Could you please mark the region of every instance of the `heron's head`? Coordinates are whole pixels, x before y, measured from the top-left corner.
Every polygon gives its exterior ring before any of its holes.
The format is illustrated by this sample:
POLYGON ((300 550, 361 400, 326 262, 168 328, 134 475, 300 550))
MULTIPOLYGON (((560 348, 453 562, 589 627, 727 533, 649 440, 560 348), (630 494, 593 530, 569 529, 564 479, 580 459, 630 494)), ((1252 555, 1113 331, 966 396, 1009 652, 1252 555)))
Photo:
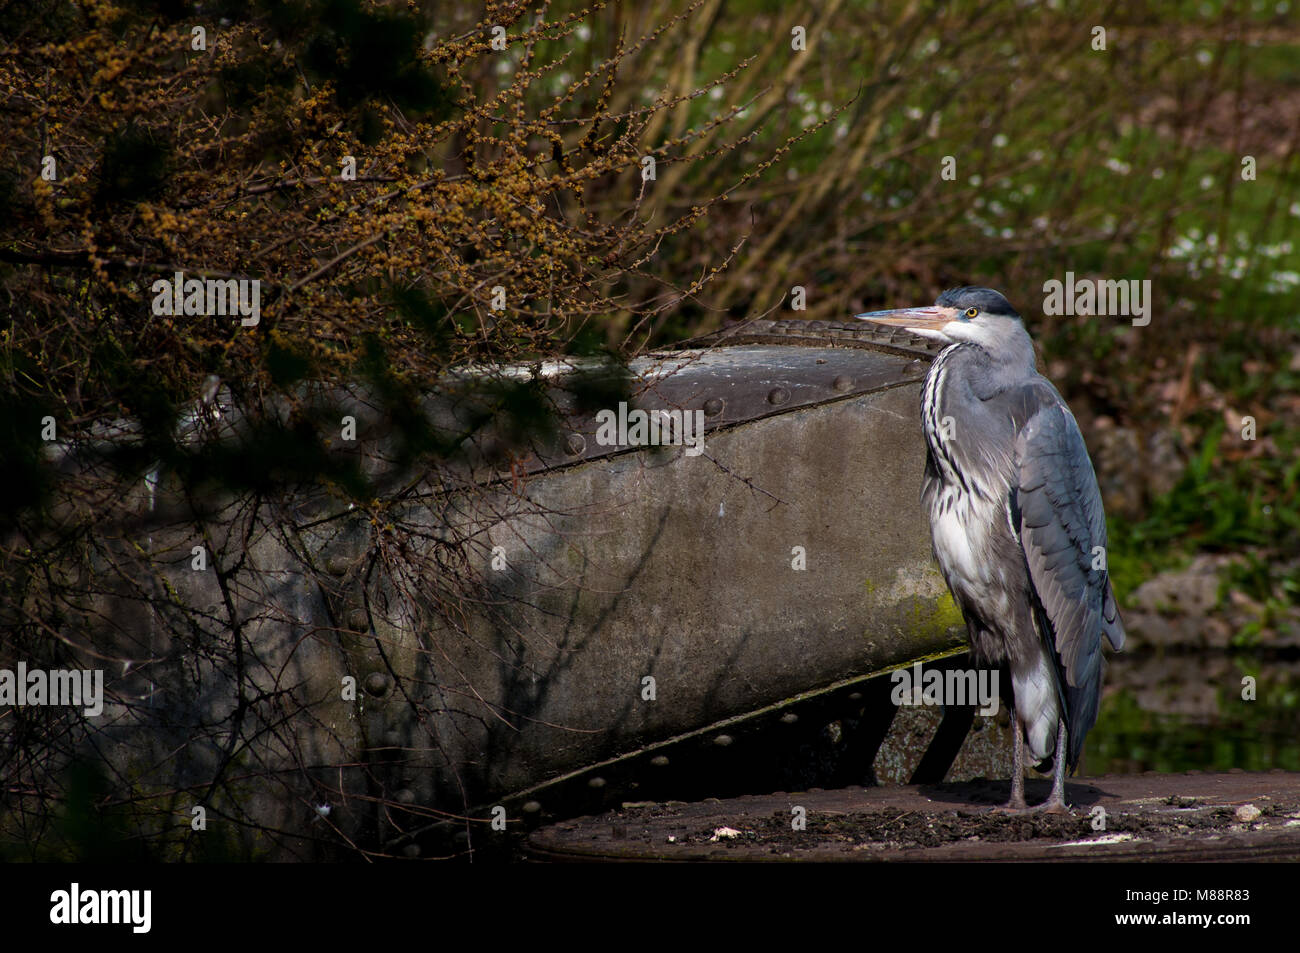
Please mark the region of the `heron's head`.
POLYGON ((905 328, 913 333, 949 344, 964 342, 978 345, 993 353, 1022 349, 1028 339, 1020 316, 1002 294, 992 289, 968 286, 951 289, 941 294, 933 307, 917 307, 865 313, 856 316, 874 323, 905 328))

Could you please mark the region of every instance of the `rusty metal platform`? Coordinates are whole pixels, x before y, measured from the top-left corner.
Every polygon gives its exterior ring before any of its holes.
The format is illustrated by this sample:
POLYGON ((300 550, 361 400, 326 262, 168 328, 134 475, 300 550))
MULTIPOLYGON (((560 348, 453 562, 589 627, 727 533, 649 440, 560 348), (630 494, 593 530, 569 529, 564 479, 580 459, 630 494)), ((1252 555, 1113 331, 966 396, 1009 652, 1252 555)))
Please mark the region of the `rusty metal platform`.
MULTIPOLYGON (((531 860, 579 862, 658 861, 802 861, 823 862, 1008 861, 1300 861, 1300 774, 1277 771, 1267 773, 1113 775, 1075 780, 1066 787, 1072 815, 1004 815, 989 810, 1008 796, 1007 780, 769 794, 695 803, 625 804, 621 811, 556 824, 531 833, 524 854, 531 860), (804 810, 806 827, 796 831, 797 807, 804 810), (1095 828, 1104 811, 1104 830, 1095 828)), ((1031 780, 1025 785, 1031 805, 1047 795, 1048 782, 1031 780)))

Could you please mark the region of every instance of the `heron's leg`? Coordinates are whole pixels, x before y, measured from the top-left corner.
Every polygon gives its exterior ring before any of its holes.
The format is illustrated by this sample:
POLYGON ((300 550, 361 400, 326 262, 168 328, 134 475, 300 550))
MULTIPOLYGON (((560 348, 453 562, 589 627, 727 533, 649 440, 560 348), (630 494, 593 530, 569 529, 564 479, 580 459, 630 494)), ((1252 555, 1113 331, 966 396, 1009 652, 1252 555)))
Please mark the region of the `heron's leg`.
POLYGON ((1065 814, 1071 813, 1064 801, 1065 774, 1067 757, 1066 738, 1066 723, 1064 718, 1060 718, 1058 722, 1057 743, 1052 789, 1048 799, 1030 810, 1048 813, 1065 814))
POLYGON ((1000 812, 1018 813, 1027 809, 1024 794, 1024 760, 1023 751, 1024 745, 1023 730, 1015 709, 1011 708, 1009 712, 1013 731, 1012 754, 1011 795, 1007 804, 994 810, 1000 812))
POLYGON ((1026 805, 1024 794, 1024 736, 1023 727, 1018 717, 1018 713, 1013 710, 1011 716, 1013 727, 1013 757, 1011 785, 1011 795, 1008 807, 1015 809, 1024 809, 1026 805))

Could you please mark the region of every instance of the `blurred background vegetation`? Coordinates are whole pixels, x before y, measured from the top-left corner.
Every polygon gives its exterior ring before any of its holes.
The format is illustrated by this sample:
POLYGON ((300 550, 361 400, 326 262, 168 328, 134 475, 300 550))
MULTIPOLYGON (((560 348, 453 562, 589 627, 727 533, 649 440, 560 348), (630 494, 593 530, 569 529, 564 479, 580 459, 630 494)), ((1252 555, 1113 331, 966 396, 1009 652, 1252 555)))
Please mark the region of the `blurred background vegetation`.
MULTIPOLYGON (((1135 629, 1174 633, 1148 650, 1275 650, 1291 660, 1270 696, 1270 725, 1295 726, 1300 574, 1300 20, 1289 2, 996 3, 835 0, 801 6, 770 0, 662 0, 640 3, 374 3, 362 1, 0 0, 0 449, 7 605, 21 607, 42 552, 32 548, 59 489, 41 449, 39 420, 49 413, 73 436, 106 418, 138 421, 147 447, 123 465, 125 480, 159 457, 185 467, 174 440, 176 418, 215 374, 250 410, 271 393, 292 398, 300 380, 369 377, 396 409, 452 366, 592 355, 616 365, 647 349, 764 314, 838 320, 868 308, 927 302, 948 285, 979 284, 1001 289, 1025 316, 1047 372, 1075 410, 1093 452, 1112 524, 1110 568, 1135 629), (149 283, 174 272, 262 280, 262 324, 153 316, 149 283), (1075 277, 1152 281, 1152 323, 1140 329, 1117 317, 1042 315, 1043 282, 1075 277), (1211 594, 1190 612, 1143 590, 1162 573, 1176 593, 1188 571, 1211 594), (793 286, 807 288, 807 311, 789 312, 793 286), (343 156, 356 158, 356 180, 340 179, 343 156), (956 180, 940 177, 944 157, 955 159, 956 180), (1256 439, 1242 439, 1244 417, 1257 421, 1256 439)), ((307 426, 287 441, 263 440, 261 475, 290 480, 319 465, 325 438, 307 426)), ((1136 703, 1104 706, 1099 737, 1151 714, 1136 703)), ((437 459, 454 451, 412 422, 411 455, 437 459)), ((525 425, 538 416, 524 389, 500 400, 525 425)), ((340 493, 379 507, 352 476, 336 473, 340 493)), ((95 501, 70 508, 93 523, 95 501)))
MULTIPOLYGON (((954 283, 996 286, 1024 311, 1049 373, 1082 419, 1116 523, 1116 576, 1123 592, 1194 550, 1300 549, 1296 293, 1300 288, 1300 210, 1296 146, 1300 120, 1300 21, 1288 2, 1015 3, 825 2, 802 11, 764 0, 667 0, 638 4, 376 4, 353 0, 294 0, 290 3, 20 0, 3 4, 5 135, 0 145, 0 257, 8 317, 0 373, 21 432, 7 437, 8 456, 31 461, 30 414, 56 409, 73 422, 113 412, 164 419, 211 375, 274 388, 305 376, 349 375, 381 350, 399 378, 427 381, 455 363, 596 352, 620 357, 788 306, 792 286, 808 289, 807 318, 839 319, 867 307, 927 300, 954 283), (175 271, 261 278, 266 319, 255 332, 145 316, 147 282, 175 271), (1066 276, 1153 281, 1153 322, 1141 330, 1111 317, 1041 315, 1042 283, 1066 276), (357 158, 357 182, 339 180, 341 156, 357 158), (642 181, 641 157, 657 158, 656 180, 642 181), (1240 439, 1244 415, 1258 421, 1257 440, 1240 439), (496 286, 509 292, 505 313, 489 307, 496 286), (41 179, 43 157, 57 161, 56 181, 41 179), (956 181, 939 177, 944 156, 955 159, 956 181), (195 25, 205 28, 206 50, 192 50, 195 25), (492 48, 492 26, 504 28, 504 49, 492 48)), ((1300 577, 1293 564, 1237 579, 1257 601, 1295 596, 1300 577)), ((16 507, 40 499, 38 476, 18 467, 8 498, 16 507)))

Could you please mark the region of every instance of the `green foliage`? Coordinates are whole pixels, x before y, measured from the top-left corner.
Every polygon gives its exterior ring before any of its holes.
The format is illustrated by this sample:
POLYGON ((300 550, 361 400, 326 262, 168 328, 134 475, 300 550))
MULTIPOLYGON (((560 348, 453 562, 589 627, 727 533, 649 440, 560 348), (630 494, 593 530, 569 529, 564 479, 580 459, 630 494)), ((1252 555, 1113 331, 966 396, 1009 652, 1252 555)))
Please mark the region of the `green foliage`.
POLYGON ((283 388, 297 383, 307 377, 313 368, 310 358, 299 353, 291 346, 287 346, 273 339, 268 344, 265 356, 265 365, 272 381, 279 387, 283 388))
POLYGON ((104 145, 95 200, 97 206, 104 209, 115 203, 131 203, 160 194, 165 186, 172 162, 173 145, 158 130, 139 127, 129 122, 125 127, 111 135, 104 145))
POLYGON ((152 860, 147 843, 135 835, 129 812, 109 804, 115 792, 99 762, 83 759, 75 759, 67 766, 62 780, 65 792, 63 802, 51 819, 53 830, 34 845, 0 842, 0 858, 10 862, 22 860, 46 862, 117 863, 140 863, 152 860))
POLYGON ((575 409, 581 414, 595 414, 598 410, 617 407, 620 402, 631 402, 632 377, 625 364, 618 362, 614 357, 606 355, 603 360, 590 359, 577 370, 566 377, 564 384, 566 390, 574 397, 575 409))
POLYGON ((268 420, 255 423, 237 441, 201 444, 197 449, 178 449, 163 460, 164 464, 179 475, 184 486, 193 491, 195 501, 200 503, 206 498, 220 499, 222 493, 254 493, 265 495, 283 492, 287 487, 316 485, 337 486, 354 499, 367 499, 374 493, 357 456, 335 453, 326 445, 323 433, 338 431, 338 421, 348 412, 346 408, 326 405, 288 422, 268 420))
POLYGON ((271 91, 289 91, 298 80, 290 66, 282 61, 260 57, 246 57, 224 66, 219 71, 217 77, 228 106, 235 110, 243 111, 257 104, 271 91))
POLYGON ((0 528, 8 529, 19 515, 25 512, 42 512, 48 503, 54 483, 54 475, 45 454, 46 444, 41 437, 43 417, 50 416, 53 408, 38 395, 34 395, 16 386, 15 379, 28 376, 35 370, 22 355, 8 355, 6 372, 0 380, 0 458, 5 462, 0 468, 0 528))
POLYGON ((452 351, 455 337, 471 330, 468 326, 468 316, 461 314, 459 326, 446 307, 440 302, 431 299, 426 290, 415 284, 407 284, 390 287, 390 299, 394 308, 407 326, 418 330, 424 337, 424 343, 434 354, 449 355, 452 351))
POLYGON ((1300 495, 1297 491, 1295 457, 1279 455, 1253 457, 1225 464, 1219 456, 1225 433, 1222 421, 1209 424, 1199 449, 1172 490, 1154 499, 1145 518, 1120 525, 1111 546, 1145 554, 1168 547, 1210 550, 1235 550, 1246 546, 1295 551, 1300 541, 1300 495))
POLYGON ((558 429, 553 405, 546 392, 546 381, 539 376, 532 376, 526 379, 498 381, 486 388, 493 398, 492 418, 513 446, 522 447, 534 440, 550 441, 558 429))
POLYGON ((431 114, 435 120, 444 116, 452 103, 441 82, 419 57, 424 29, 419 17, 410 10, 377 8, 357 0, 321 0, 308 10, 308 18, 316 27, 304 45, 303 65, 315 80, 333 79, 345 106, 355 105, 375 97, 388 97, 416 118, 431 114))

